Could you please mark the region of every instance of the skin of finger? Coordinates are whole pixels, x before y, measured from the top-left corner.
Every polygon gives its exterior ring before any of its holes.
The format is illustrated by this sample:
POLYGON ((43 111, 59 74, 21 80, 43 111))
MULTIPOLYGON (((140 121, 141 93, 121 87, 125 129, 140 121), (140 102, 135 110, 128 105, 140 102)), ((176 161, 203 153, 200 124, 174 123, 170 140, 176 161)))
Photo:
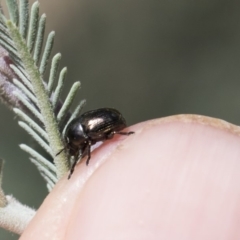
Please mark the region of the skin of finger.
POLYGON ((208 118, 201 119, 194 116, 183 116, 150 121, 133 126, 130 130, 136 133, 128 137, 117 137, 95 150, 88 167, 83 163, 78 164, 70 181, 66 177, 60 181, 46 199, 20 239, 59 239, 77 239, 98 240, 113 239, 118 240, 129 239, 133 240, 170 239, 221 240, 228 239, 240 239, 239 225, 240 219, 240 140, 238 128, 222 121, 208 118))

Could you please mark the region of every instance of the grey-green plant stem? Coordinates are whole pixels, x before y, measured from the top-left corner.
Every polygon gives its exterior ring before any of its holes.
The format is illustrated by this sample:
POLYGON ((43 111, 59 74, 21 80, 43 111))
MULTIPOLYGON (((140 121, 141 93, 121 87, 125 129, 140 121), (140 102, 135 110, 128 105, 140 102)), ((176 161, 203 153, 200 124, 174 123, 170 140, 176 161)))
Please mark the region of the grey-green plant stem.
MULTIPOLYGON (((15 47, 14 48, 14 44, 12 40, 9 36, 8 31, 6 28, 7 27, 3 25, 1 21, 0 23, 0 33, 1 31, 0 38, 0 45, 8 51, 11 56, 15 61, 16 62, 20 64, 18 65, 22 65, 21 61, 19 57, 15 47)), ((0 16, 2 16, 1 14, 0 12, 0 16)))
POLYGON ((51 95, 51 93, 53 89, 54 83, 56 79, 58 71, 59 63, 61 59, 61 55, 62 54, 58 53, 53 57, 52 61, 50 73, 49 79, 47 87, 49 94, 50 97, 51 95))
POLYGON ((19 202, 14 198, 11 196, 6 196, 7 200, 7 204, 4 208, 0 208, 0 217, 1 215, 0 227, 1 227, 17 234, 22 234, 26 227, 29 223, 35 214, 35 210, 28 207, 29 206, 24 205, 19 202))
POLYGON ((69 93, 66 98, 57 116, 57 120, 60 126, 62 119, 63 121, 63 118, 68 110, 69 110, 72 103, 76 95, 76 94, 80 88, 81 85, 80 82, 75 82, 72 86, 69 92, 69 93))
POLYGON ((47 176, 41 172, 40 173, 40 174, 46 182, 47 183, 46 186, 48 190, 48 192, 51 192, 56 183, 54 183, 47 177, 49 176, 47 176))
MULTIPOLYGON (((3 190, 1 186, 0 189, 0 209, 5 207, 7 204, 7 200, 3 190)), ((0 217, 0 223, 1 221, 1 215, 0 217)))
POLYGON ((39 14, 39 1, 38 3, 37 1, 33 3, 31 10, 29 25, 28 34, 27 45, 30 52, 32 52, 34 46, 36 35, 37 28, 38 24, 39 14))
POLYGON ((1 27, 2 26, 0 23, 0 30, 1 38, 3 39, 7 42, 10 42, 8 41, 12 42, 12 38, 11 40, 9 36, 8 37, 8 32, 4 31, 6 30, 1 27))
POLYGON ((0 159, 0 208, 2 208, 6 206, 7 204, 7 200, 5 195, 2 189, 2 184, 3 168, 3 161, 4 160, 0 159))
POLYGON ((19 80, 14 78, 13 81, 13 82, 18 88, 22 90, 25 95, 34 103, 37 104, 37 101, 35 97, 24 85, 25 84, 22 84, 19 80))
POLYGON ((81 100, 79 104, 77 106, 72 114, 70 119, 68 120, 70 121, 75 118, 79 116, 82 110, 86 103, 86 100, 84 99, 82 100, 81 100))
POLYGON ((38 118, 43 124, 43 118, 41 114, 27 99, 22 93, 20 95, 19 92, 16 91, 12 93, 15 94, 18 98, 30 111, 31 112, 33 113, 36 118, 38 118))
POLYGON ((64 146, 58 129, 58 125, 54 115, 53 111, 48 95, 47 91, 46 91, 41 77, 41 73, 39 72, 31 55, 29 52, 27 47, 18 30, 11 21, 7 21, 6 24, 9 30, 10 35, 14 42, 19 55, 23 62, 25 68, 33 87, 34 93, 37 98, 38 102, 38 106, 41 112, 46 131, 48 133, 50 146, 55 157, 54 161, 56 166, 58 179, 62 178, 66 174, 69 169, 69 165, 66 153, 64 151, 56 157, 56 155, 60 150, 64 148, 64 146))
POLYGON ((54 42, 55 32, 53 31, 51 32, 50 32, 46 41, 45 47, 43 52, 41 61, 39 69, 39 71, 41 75, 41 77, 44 73, 46 69, 47 64, 50 57, 51 52, 54 42))
MULTIPOLYGON (((46 185, 48 192, 51 192, 54 186, 55 185, 52 186, 51 184, 47 183, 46 185)), ((41 176, 45 179, 45 178, 42 174, 41 176)))
POLYGON ((37 66, 39 63, 40 57, 43 43, 45 30, 46 18, 46 14, 42 14, 42 16, 40 18, 38 26, 38 30, 36 39, 34 52, 33 57, 34 60, 37 66))
POLYGON ((22 111, 20 109, 16 108, 13 109, 13 110, 15 113, 17 115, 24 121, 30 125, 28 126, 30 126, 38 133, 47 141, 49 141, 47 133, 35 122, 22 111))
POLYGON ((2 180, 3 166, 4 162, 3 159, 0 158, 0 188, 2 185, 2 180))
POLYGON ((33 88, 31 83, 30 82, 22 72, 20 69, 15 66, 16 65, 11 64, 10 66, 11 68, 22 81, 24 84, 25 85, 26 85, 29 90, 33 92, 33 88))
MULTIPOLYGON (((14 47, 14 44, 11 38, 9 38, 9 36, 7 34, 3 33, 2 35, 1 33, 1 38, 5 43, 10 45, 10 47, 11 45, 13 49, 14 49, 13 45, 14 47)), ((2 34, 2 29, 1 32, 2 34)))
POLYGON ((51 149, 47 143, 30 127, 24 122, 20 121, 18 121, 19 126, 23 128, 30 136, 32 136, 33 140, 34 138, 36 142, 49 154, 54 158, 53 154, 52 153, 51 149))
POLYGON ((2 11, 2 9, 0 9, 0 19, 1 25, 5 26, 5 23, 7 19, 6 18, 2 11))
POLYGON ((64 67, 61 71, 59 75, 58 83, 55 91, 53 95, 52 103, 53 107, 54 110, 58 101, 63 88, 64 82, 64 81, 66 78, 67 71, 67 67, 64 67))
POLYGON ((24 37, 22 38, 26 38, 27 34, 28 27, 29 11, 29 4, 28 0, 20 0, 19 3, 19 30, 21 34, 24 37))
POLYGON ((6 43, 3 39, 0 39, 0 45, 8 51, 11 55, 15 57, 15 56, 19 56, 18 55, 15 49, 10 45, 8 44, 10 43, 6 43))
POLYGON ((18 5, 16 0, 6 0, 7 5, 11 21, 17 26, 18 24, 18 15, 19 17, 18 10, 18 5))
POLYGON ((40 163, 45 166, 50 170, 53 172, 56 172, 56 167, 48 160, 42 156, 37 152, 33 149, 27 145, 25 144, 20 144, 19 147, 30 155, 40 163))
POLYGON ((2 14, 1 9, 0 11, 0 29, 4 31, 4 33, 8 34, 8 31, 7 31, 5 22, 6 20, 5 16, 2 14))
POLYGON ((46 176, 44 178, 48 180, 47 182, 48 184, 51 180, 51 183, 56 184, 57 180, 58 182, 56 175, 48 169, 44 167, 43 166, 42 164, 38 162, 39 161, 31 157, 30 160, 33 164, 34 163, 39 170, 42 176, 46 176))
POLYGON ((39 169, 39 171, 41 175, 45 180, 47 183, 48 184, 52 185, 51 186, 51 188, 53 188, 57 182, 58 181, 56 177, 57 176, 55 176, 50 172, 46 170, 48 169, 44 169, 44 172, 39 169))

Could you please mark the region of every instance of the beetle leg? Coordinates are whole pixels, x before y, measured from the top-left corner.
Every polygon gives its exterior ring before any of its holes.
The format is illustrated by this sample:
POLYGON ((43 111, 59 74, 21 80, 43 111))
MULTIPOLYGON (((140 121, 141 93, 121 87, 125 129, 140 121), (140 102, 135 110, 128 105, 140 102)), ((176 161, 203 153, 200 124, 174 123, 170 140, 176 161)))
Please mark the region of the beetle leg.
POLYGON ((68 176, 68 178, 69 180, 74 171, 76 165, 78 161, 78 159, 75 155, 74 160, 74 161, 71 167, 70 172, 68 176))
POLYGON ((106 139, 112 139, 115 134, 123 135, 127 135, 127 136, 135 133, 133 132, 119 132, 113 131, 109 133, 106 137, 106 139))
POLYGON ((91 158, 91 141, 89 141, 87 146, 87 150, 88 158, 87 157, 86 165, 88 165, 91 158))
POLYGON ((86 155, 84 155, 86 150, 87 146, 86 146, 83 151, 79 154, 75 154, 74 159, 74 161, 71 167, 70 172, 68 178, 69 180, 74 171, 76 165, 79 160, 80 159, 85 156, 86 155))
POLYGON ((136 133, 131 131, 129 132, 115 132, 115 134, 126 135, 128 135, 126 136, 136 133))

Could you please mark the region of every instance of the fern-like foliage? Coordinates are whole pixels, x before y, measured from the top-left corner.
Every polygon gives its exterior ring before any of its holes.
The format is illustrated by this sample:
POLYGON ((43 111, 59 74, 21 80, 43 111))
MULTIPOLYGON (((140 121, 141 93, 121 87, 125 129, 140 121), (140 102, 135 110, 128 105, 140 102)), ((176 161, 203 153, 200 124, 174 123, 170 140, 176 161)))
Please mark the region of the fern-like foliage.
POLYGON ((77 93, 80 87, 80 82, 75 82, 72 86, 64 102, 59 99, 62 91, 67 71, 66 67, 59 71, 59 63, 62 55, 58 52, 51 60, 50 57, 54 41, 55 33, 51 31, 47 36, 45 45, 43 46, 46 20, 46 14, 39 15, 39 3, 36 1, 29 10, 28 0, 19 0, 18 4, 16 0, 6 0, 10 19, 7 19, 3 12, 1 13, 0 24, 0 44, 3 49, 0 49, 0 98, 20 117, 19 125, 36 140, 49 156, 48 160, 40 153, 23 143, 19 146, 30 155, 30 160, 36 165, 44 179, 46 180, 49 192, 60 177, 61 178, 69 169, 69 161, 65 152, 56 157, 57 153, 64 148, 64 144, 62 140, 62 134, 67 124, 80 113, 85 101, 81 101, 72 113, 70 113, 70 108, 77 93), (47 65, 51 61, 50 73, 48 77, 45 76, 47 65))

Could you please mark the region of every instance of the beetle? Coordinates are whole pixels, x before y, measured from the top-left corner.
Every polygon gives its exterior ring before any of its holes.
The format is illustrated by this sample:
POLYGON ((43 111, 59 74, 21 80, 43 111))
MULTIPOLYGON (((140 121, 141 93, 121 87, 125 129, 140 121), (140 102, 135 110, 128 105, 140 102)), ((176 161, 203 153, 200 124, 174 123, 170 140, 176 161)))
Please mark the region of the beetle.
POLYGON ((115 134, 126 135, 130 135, 135 132, 122 132, 123 129, 127 127, 126 122, 122 115, 118 110, 111 108, 99 108, 101 109, 92 110, 84 113, 78 117, 72 120, 68 125, 66 129, 64 139, 66 144, 65 148, 60 151, 57 155, 61 153, 64 149, 68 150, 69 155, 74 157, 74 161, 71 167, 70 172, 68 178, 69 180, 74 171, 77 161, 87 155, 86 165, 88 165, 91 157, 91 146, 95 144, 100 141, 108 140, 113 138, 115 134))

